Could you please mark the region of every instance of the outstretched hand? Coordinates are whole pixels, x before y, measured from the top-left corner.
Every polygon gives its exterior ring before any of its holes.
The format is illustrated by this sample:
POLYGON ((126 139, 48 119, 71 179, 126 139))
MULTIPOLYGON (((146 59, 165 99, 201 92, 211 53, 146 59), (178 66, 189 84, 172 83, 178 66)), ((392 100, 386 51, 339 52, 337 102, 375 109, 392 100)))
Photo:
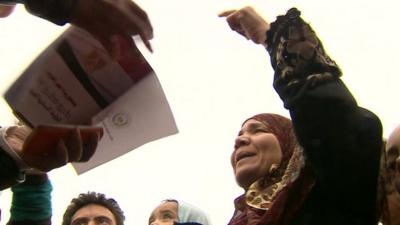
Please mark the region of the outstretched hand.
POLYGON ((251 40, 257 44, 264 44, 267 38, 266 33, 270 27, 269 23, 264 20, 253 8, 249 7, 245 7, 238 10, 231 10, 225 11, 219 14, 219 17, 225 17, 231 29, 236 32, 240 34, 246 38, 251 40))
POLYGON ((10 146, 28 166, 42 171, 47 172, 53 169, 61 167, 70 162, 81 162, 88 161, 94 153, 97 147, 97 144, 100 139, 102 134, 99 129, 85 130, 85 135, 83 135, 82 130, 78 127, 68 131, 68 135, 62 138, 57 134, 65 133, 65 127, 52 126, 45 129, 35 129, 32 131, 27 126, 16 126, 8 129, 7 132, 6 139, 10 146))
POLYGON ((149 19, 145 11, 140 8, 137 4, 130 0, 78 0, 75 9, 71 15, 71 23, 79 27, 84 29, 90 33, 103 44, 103 45, 112 56, 115 51, 116 45, 115 40, 115 36, 121 37, 129 41, 132 46, 135 44, 131 36, 139 35, 148 49, 152 52, 152 48, 149 40, 153 38, 153 29, 149 19))

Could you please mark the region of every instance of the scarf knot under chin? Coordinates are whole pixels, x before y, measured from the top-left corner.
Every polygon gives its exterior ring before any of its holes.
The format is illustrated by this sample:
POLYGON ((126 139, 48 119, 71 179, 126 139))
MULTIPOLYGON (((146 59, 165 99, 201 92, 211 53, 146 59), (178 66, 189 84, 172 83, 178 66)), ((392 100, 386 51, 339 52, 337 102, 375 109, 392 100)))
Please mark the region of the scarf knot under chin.
POLYGON ((288 184, 292 183, 299 177, 299 173, 304 167, 305 163, 302 149, 298 144, 294 150, 293 154, 289 161, 288 165, 284 171, 283 176, 279 173, 268 174, 267 176, 260 179, 253 183, 245 193, 245 198, 246 204, 254 208, 264 210, 269 210, 272 206, 274 201, 281 191, 285 190, 288 184))

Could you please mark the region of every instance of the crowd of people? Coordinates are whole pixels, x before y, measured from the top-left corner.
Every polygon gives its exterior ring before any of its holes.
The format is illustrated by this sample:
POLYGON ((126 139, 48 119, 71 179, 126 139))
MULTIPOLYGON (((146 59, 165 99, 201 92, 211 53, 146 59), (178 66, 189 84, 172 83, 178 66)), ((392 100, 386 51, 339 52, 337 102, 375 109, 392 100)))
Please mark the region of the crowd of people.
MULTIPOLYGON (((359 106, 341 78, 342 73, 338 65, 326 53, 322 43, 310 25, 301 18, 301 12, 295 8, 289 9, 285 15, 279 16, 272 22, 267 22, 251 6, 239 9, 222 12, 219 16, 225 18, 231 29, 256 44, 264 46, 270 57, 273 70, 273 87, 290 113, 290 118, 271 113, 261 113, 244 120, 236 138, 230 160, 236 182, 244 193, 234 200, 234 211, 228 225, 327 225, 332 224, 375 225, 380 222, 386 225, 400 225, 400 126, 392 132, 388 139, 384 139, 380 119, 372 112, 359 106)), ((94 131, 91 145, 82 144, 79 126, 74 130, 68 140, 60 140, 53 154, 33 154, 23 142, 37 134, 26 126, 2 128, 0 142, 0 189, 12 188, 13 196, 11 215, 8 224, 51 224, 51 196, 52 186, 46 172, 61 167, 70 162, 88 161, 95 150, 100 137, 98 132, 94 131)), ((86 30, 101 42, 113 57, 113 39, 116 35, 126 38, 134 46, 132 35, 139 35, 150 51, 152 47, 149 41, 153 35, 153 29, 145 12, 131 0, 48 0, 6 1, 0 0, 0 13, 1 17, 9 16, 16 4, 23 3, 29 12, 59 25, 70 23, 86 30)), ((100 193, 88 192, 75 197, 66 209, 62 225, 84 225, 90 224, 124 225, 125 216, 117 201, 100 193)), ((168 199, 163 201, 150 213, 148 225, 182 224, 211 225, 208 216, 200 209, 183 201, 168 199)))

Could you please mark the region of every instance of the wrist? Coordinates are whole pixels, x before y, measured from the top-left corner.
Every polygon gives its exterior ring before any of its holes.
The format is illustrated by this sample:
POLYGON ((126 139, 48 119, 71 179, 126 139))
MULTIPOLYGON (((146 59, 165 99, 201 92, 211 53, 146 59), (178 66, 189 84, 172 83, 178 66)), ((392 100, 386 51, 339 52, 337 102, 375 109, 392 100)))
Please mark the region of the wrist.
POLYGON ((40 185, 44 184, 49 181, 48 175, 46 173, 33 169, 26 171, 26 178, 23 184, 24 185, 40 185))
POLYGON ((263 28, 261 32, 262 34, 262 36, 260 37, 262 37, 259 43, 263 45, 265 47, 267 47, 267 34, 270 28, 269 24, 267 23, 266 23, 263 28))

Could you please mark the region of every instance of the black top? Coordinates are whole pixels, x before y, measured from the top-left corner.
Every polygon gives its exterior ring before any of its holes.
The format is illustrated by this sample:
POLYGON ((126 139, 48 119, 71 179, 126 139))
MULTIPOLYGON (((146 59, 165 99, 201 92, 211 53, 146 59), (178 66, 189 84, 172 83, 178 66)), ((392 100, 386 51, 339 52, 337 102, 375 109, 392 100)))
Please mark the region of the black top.
POLYGON ((0 150, 0 190, 3 190, 17 183, 20 173, 19 168, 18 168, 16 163, 13 158, 8 155, 1 147, 0 150))
POLYGON ((327 56, 320 41, 310 26, 300 18, 300 12, 293 7, 285 16, 278 17, 267 33, 267 49, 271 57, 272 66, 275 70, 274 79, 274 87, 290 113, 299 143, 303 146, 307 164, 311 167, 315 177, 316 183, 301 208, 289 223, 305 225, 351 225, 376 225, 378 220, 376 203, 380 152, 382 144, 382 128, 378 117, 371 112, 358 106, 355 100, 340 78, 341 72, 336 63, 327 56))

